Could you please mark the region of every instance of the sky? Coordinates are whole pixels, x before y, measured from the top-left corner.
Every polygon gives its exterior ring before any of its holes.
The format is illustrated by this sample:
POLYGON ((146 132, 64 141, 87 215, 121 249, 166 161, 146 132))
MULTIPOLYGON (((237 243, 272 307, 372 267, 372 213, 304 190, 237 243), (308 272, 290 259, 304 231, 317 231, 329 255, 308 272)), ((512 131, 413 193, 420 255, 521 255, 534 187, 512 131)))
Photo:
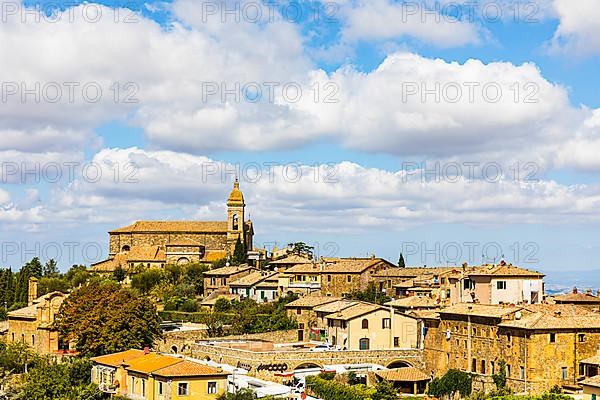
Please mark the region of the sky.
POLYGON ((201 1, 197 0, 101 2, 47 1, 24 3, 0 0, 0 102, 0 173, 0 233, 2 265, 16 269, 33 256, 58 259, 60 268, 100 261, 108 255, 108 231, 141 219, 225 220, 225 200, 237 175, 255 228, 255 245, 270 248, 301 240, 314 246, 316 256, 379 256, 396 262, 401 251, 409 265, 456 265, 506 261, 550 274, 599 269, 600 143, 600 10, 593 0, 540 0, 529 2, 504 0, 450 1, 339 0, 335 1, 201 1))

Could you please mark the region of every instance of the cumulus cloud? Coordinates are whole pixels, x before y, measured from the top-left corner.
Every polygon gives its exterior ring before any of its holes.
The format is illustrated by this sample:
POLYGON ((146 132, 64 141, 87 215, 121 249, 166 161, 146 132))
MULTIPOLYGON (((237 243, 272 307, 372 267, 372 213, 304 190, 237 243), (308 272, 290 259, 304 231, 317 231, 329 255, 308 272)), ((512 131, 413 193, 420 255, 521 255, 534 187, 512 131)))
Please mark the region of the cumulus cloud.
POLYGON ((600 24, 597 23, 600 18, 600 9, 596 1, 592 0, 569 1, 567 0, 554 0, 553 5, 560 22, 558 27, 550 43, 551 50, 559 52, 564 52, 584 56, 596 54, 600 51, 600 24))

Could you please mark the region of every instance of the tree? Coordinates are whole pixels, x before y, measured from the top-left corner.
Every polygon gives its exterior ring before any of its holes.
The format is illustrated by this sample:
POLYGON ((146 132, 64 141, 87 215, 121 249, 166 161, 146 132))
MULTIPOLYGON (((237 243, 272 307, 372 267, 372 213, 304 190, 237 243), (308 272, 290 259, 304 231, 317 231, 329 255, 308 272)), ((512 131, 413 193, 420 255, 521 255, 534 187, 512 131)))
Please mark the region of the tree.
POLYGON ((291 253, 294 254, 302 256, 306 256, 310 259, 314 258, 313 257, 314 250, 314 246, 310 246, 303 242, 296 242, 294 243, 289 243, 288 245, 291 249, 291 253))
POLYGON ((398 267, 403 268, 405 268, 406 267, 404 258, 402 253, 400 253, 400 255, 398 263, 398 267))
POLYGON ((118 265, 116 269, 113 272, 113 277, 116 281, 120 283, 124 281, 126 277, 126 273, 124 269, 119 265, 118 265))
POLYGON ((158 269, 152 268, 140 273, 136 274, 132 277, 131 283, 131 287, 139 290, 142 294, 147 294, 156 286, 162 281, 164 276, 162 271, 158 269))
POLYGON ((207 316, 204 322, 207 327, 207 336, 212 338, 213 337, 220 337, 224 335, 224 330, 223 317, 221 313, 211 312, 207 316))
POLYGON ((398 394, 392 383, 388 381, 381 381, 376 384, 376 391, 371 398, 374 400, 394 400, 398 399, 398 394))
POLYGON ((507 379, 506 372, 506 362, 502 359, 498 361, 498 372, 492 375, 492 378, 498 390, 503 390, 506 386, 507 379))
POLYGON ((239 265, 245 262, 246 260, 246 250, 244 244, 243 244, 238 236, 235 246, 232 258, 232 265, 239 265))
POLYGON ((53 277, 55 278, 60 276, 60 273, 57 266, 57 263, 54 259, 50 259, 50 260, 46 262, 43 268, 43 276, 49 278, 49 277, 53 277))
POLYGON ((221 395, 217 397, 217 400, 254 400, 258 398, 255 392, 250 389, 245 388, 241 389, 234 393, 226 392, 222 393, 221 395))
POLYGON ((428 389, 428 394, 431 396, 440 398, 447 395, 449 399, 453 398, 455 393, 458 392, 463 398, 470 395, 472 390, 472 375, 469 373, 455 369, 450 369, 442 378, 436 378, 430 382, 428 389))
POLYGON ((17 274, 14 302, 22 305, 26 305, 28 301, 28 293, 29 279, 32 277, 41 278, 43 272, 43 268, 41 263, 37 257, 34 257, 32 260, 25 264, 17 274))
POLYGON ((74 291, 63 303, 55 321, 55 326, 59 333, 64 339, 75 341, 77 350, 84 355, 94 356, 122 351, 133 348, 140 349, 147 346, 152 346, 154 340, 161 337, 160 322, 154 305, 145 297, 140 296, 133 290, 124 288, 112 281, 91 280, 89 283, 74 291))

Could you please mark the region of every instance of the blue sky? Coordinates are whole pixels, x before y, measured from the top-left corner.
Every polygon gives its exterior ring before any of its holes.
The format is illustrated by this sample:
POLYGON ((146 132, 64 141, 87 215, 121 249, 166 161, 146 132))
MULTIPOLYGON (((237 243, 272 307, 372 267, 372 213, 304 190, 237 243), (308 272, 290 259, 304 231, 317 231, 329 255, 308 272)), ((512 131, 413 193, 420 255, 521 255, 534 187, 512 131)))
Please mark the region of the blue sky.
POLYGON ((478 2, 472 18, 433 13, 450 2, 391 0, 281 3, 270 20, 250 21, 244 12, 220 19, 221 8, 269 11, 266 3, 249 1, 205 2, 178 0, 169 2, 64 3, 52 22, 48 16, 55 1, 29 2, 24 6, 2 2, 4 22, 0 28, 1 58, 10 61, 0 68, 4 79, 0 130, 5 139, 0 149, 4 161, 0 201, 2 264, 16 268, 38 251, 44 259, 57 244, 61 269, 107 256, 107 230, 141 219, 224 219, 224 202, 234 175, 228 172, 237 164, 258 244, 269 246, 301 240, 316 245, 319 254, 349 256, 376 254, 395 261, 402 250, 409 264, 476 264, 501 258, 545 272, 597 269, 599 210, 600 90, 600 28, 594 22, 598 12, 593 1, 541 0, 529 3, 487 0, 478 2), (221 95, 223 89, 250 84, 257 83, 264 95, 256 102, 221 95), (45 87, 54 81, 63 89, 59 101, 51 101, 51 92, 40 91, 41 101, 21 97, 23 88, 45 87), (92 83, 103 90, 98 101, 90 102, 78 88, 92 83), (290 84, 303 90, 299 101, 291 101, 280 88, 290 84), (479 88, 486 85, 503 90, 499 101, 490 101, 479 88), (497 181, 483 175, 482 165, 501 169, 497 181), (78 82, 74 102, 67 99, 65 82, 78 82), (301 8, 304 16, 291 22, 282 11, 301 8), (504 17, 493 23, 483 9, 501 9, 504 17), (44 173, 59 164, 63 177, 55 182, 44 173), (277 82, 273 100, 267 98, 265 82, 277 82), (298 180, 285 177, 290 167, 302 169, 298 180), (478 85, 472 101, 467 98, 467 83, 478 85), (467 165, 476 163, 474 180, 465 177, 467 165), (440 88, 461 88, 457 100, 440 88), (36 20, 32 7, 37 3, 46 15, 36 20), (259 180, 248 175, 257 165, 263 172, 259 180), (206 165, 217 166, 219 174, 203 174, 206 165), (66 162, 75 164, 73 177, 68 179, 66 162), (99 250, 93 257, 83 254, 82 248, 99 250), (91 176, 98 167, 103 175, 96 180, 91 176), (462 166, 460 177, 453 175, 455 165, 462 166), (67 255, 70 242, 79 249, 67 255), (264 175, 273 166, 273 180, 264 175), (432 173, 413 169, 425 165, 432 173), (514 7, 522 8, 515 21, 514 7), (207 95, 208 85, 218 93, 207 95), (469 254, 470 242, 478 249, 469 254), (523 178, 531 172, 535 181, 523 178))

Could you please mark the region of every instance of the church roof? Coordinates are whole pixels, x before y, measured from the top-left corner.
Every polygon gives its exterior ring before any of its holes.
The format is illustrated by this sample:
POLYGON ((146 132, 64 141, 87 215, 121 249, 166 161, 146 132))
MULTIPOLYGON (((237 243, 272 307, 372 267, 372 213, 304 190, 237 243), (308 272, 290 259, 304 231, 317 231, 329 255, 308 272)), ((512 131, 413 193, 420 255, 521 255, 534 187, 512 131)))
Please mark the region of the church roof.
POLYGON ((227 221, 138 221, 130 225, 110 231, 109 233, 136 233, 159 232, 192 232, 215 233, 227 233, 227 221))

